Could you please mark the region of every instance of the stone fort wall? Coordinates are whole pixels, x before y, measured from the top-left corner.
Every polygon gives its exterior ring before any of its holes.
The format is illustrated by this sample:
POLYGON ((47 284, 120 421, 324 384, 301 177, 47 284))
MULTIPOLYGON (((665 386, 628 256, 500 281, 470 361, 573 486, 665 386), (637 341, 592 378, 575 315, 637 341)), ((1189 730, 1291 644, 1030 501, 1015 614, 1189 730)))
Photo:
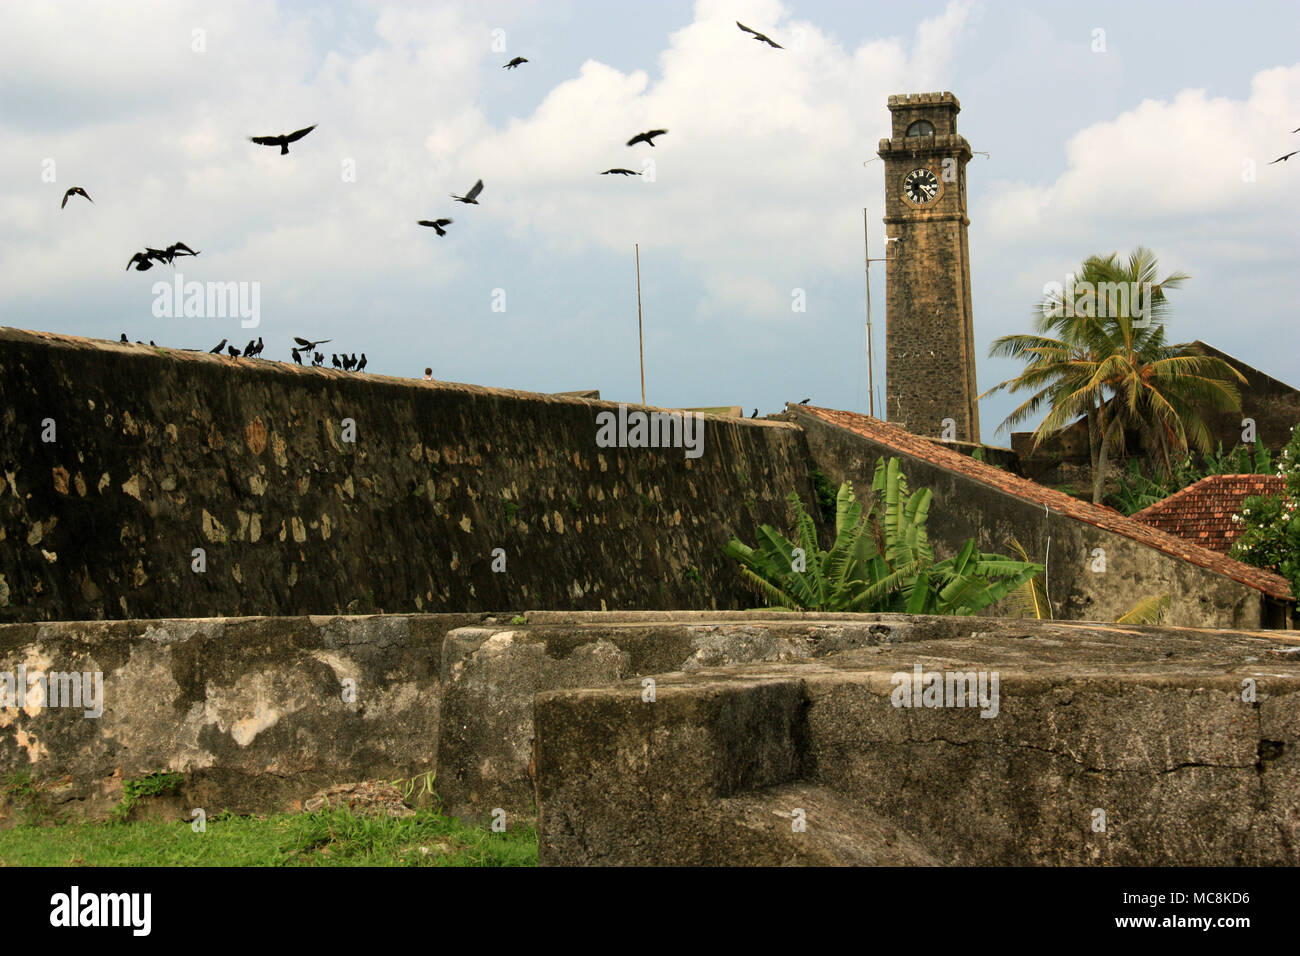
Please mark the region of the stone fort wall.
POLYGON ((0 329, 0 621, 504 610, 509 608, 620 609, 737 608, 754 603, 721 547, 734 533, 750 541, 759 523, 787 526, 786 494, 813 501, 806 442, 795 425, 705 416, 702 454, 690 458, 684 448, 600 447, 597 415, 619 407, 607 402, 299 367, 290 364, 0 329))

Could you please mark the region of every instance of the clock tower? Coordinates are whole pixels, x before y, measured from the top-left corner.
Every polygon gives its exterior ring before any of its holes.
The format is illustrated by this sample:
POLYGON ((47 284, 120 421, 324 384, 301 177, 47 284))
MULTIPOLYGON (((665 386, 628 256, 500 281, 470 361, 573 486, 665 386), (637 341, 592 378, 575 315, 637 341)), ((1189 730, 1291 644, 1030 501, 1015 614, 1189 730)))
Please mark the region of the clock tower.
POLYGON ((887 99, 892 121, 892 137, 879 142, 878 154, 884 162, 886 199, 886 245, 887 308, 886 325, 886 418, 922 436, 980 442, 967 228, 966 166, 972 155, 968 142, 955 130, 959 103, 951 92, 893 95, 887 99))

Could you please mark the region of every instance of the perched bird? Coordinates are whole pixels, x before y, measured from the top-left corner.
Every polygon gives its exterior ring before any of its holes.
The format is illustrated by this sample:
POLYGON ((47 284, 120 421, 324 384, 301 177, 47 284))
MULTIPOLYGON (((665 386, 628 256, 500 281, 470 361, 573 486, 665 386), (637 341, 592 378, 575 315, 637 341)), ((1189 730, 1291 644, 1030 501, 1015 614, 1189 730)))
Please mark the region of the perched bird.
POLYGON ((749 417, 757 419, 758 415, 758 410, 759 409, 755 408, 752 415, 749 417))
POLYGON ((446 236, 446 231, 443 227, 452 223, 453 220, 446 218, 431 221, 427 220, 422 220, 416 221, 420 226, 432 227, 439 236, 446 236))
POLYGON ((779 49, 785 49, 765 35, 748 27, 736 20, 737 26, 743 31, 747 33, 752 34, 754 39, 761 42, 766 42, 769 46, 779 49))
POLYGON ((152 346, 156 347, 156 342, 155 344, 154 340, 150 340, 149 344, 152 346))
POLYGON ((240 355, 240 351, 237 347, 233 346, 229 346, 227 351, 230 356, 237 359, 240 355))
POLYGON ((810 401, 810 398, 806 398, 802 400, 797 404, 803 405, 807 405, 810 401))
POLYGON ((358 362, 357 358, 356 353, 352 353, 351 360, 352 367, 355 368, 358 362))
POLYGON ((360 371, 366 367, 367 363, 367 358, 364 352, 361 355, 360 360, 356 367, 357 370, 360 371))
POLYGON ((80 195, 93 203, 93 201, 82 187, 78 186, 72 186, 65 193, 62 200, 61 209, 66 207, 69 198, 75 195, 80 195))
POLYGON ((255 356, 259 356, 262 354, 264 347, 263 338, 259 336, 255 347, 252 353, 255 356))
POLYGON ((120 340, 121 344, 128 344, 128 339, 126 333, 121 333, 120 340))
POLYGON ((640 175, 639 173, 633 170, 624 168, 611 168, 599 174, 606 175, 614 174, 626 176, 629 175, 640 175))
POLYGON ((1269 165, 1275 164, 1275 163, 1288 160, 1292 156, 1296 155, 1300 150, 1297 150, 1282 156, 1275 160, 1270 162, 1269 165))
POLYGON ((334 367, 339 369, 343 368, 343 366, 339 359, 338 354, 332 354, 332 362, 334 367))
POLYGON ((301 356, 298 350, 291 348, 292 357, 296 364, 303 365, 302 361, 301 356))
POLYGON ((218 354, 226 347, 227 339, 223 338, 215 347, 209 350, 211 354, 218 354))
POLYGON ((637 134, 627 142, 626 146, 632 146, 640 142, 644 142, 653 147, 655 145, 653 139, 658 136, 666 134, 668 131, 664 129, 658 129, 637 134))
POLYGON ((255 345, 255 341, 250 339, 246 346, 242 352, 242 357, 251 357, 255 345))
POLYGON ((314 352, 313 365, 319 366, 323 365, 324 357, 322 353, 314 352))
POLYGON ((476 198, 482 190, 484 185, 480 178, 464 197, 452 195, 452 198, 456 201, 469 204, 478 204, 476 198))
POLYGON ((345 353, 342 358, 343 370, 351 370, 354 364, 354 360, 345 353))
POLYGON ((152 268, 153 264, 149 259, 147 253, 137 252, 131 257, 126 268, 129 271, 132 265, 136 265, 136 271, 146 271, 152 268))
POLYGON ((317 124, 287 134, 249 137, 250 141, 258 145, 273 146, 279 146, 281 156, 289 153, 288 145, 299 140, 315 129, 317 124))
POLYGON ((526 58, 516 56, 502 68, 513 69, 524 63, 529 62, 526 58))

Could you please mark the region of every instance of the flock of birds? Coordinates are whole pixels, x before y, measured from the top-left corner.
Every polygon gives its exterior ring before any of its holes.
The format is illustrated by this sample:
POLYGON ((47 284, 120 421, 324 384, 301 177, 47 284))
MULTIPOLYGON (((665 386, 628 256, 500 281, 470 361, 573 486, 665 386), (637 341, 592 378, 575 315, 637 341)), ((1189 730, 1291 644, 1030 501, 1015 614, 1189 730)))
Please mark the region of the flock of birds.
MULTIPOLYGON (((156 264, 173 265, 177 256, 196 256, 200 253, 179 240, 163 248, 147 247, 132 254, 125 270, 148 271, 156 264)), ((290 144, 297 143, 316 129, 318 123, 292 132, 248 137, 256 145, 278 148, 280 155, 288 155, 290 144)), ((290 350, 293 362, 303 366, 303 355, 308 357, 312 367, 323 367, 325 356, 315 348, 332 340, 311 340, 295 337, 290 350)), ((242 349, 228 344, 225 338, 208 352, 220 355, 224 349, 231 358, 259 358, 265 346, 261 336, 251 341, 242 349)), ((364 371, 368 360, 363 351, 359 357, 354 353, 331 354, 333 367, 346 371, 364 371)), ((655 147, 655 139, 668 133, 668 129, 651 129, 632 136, 625 144, 630 148, 642 143, 655 147)), ((483 180, 479 178, 464 195, 450 195, 454 201, 466 205, 479 205, 478 199, 484 188, 483 180)), ((417 220, 418 226, 432 228, 438 236, 447 236, 447 226, 454 224, 450 217, 417 220)), ((737 21, 736 26, 757 41, 776 49, 785 49, 769 37, 737 21)), ((72 197, 82 197, 93 204, 93 200, 83 186, 73 185, 64 192, 60 208, 65 209, 72 197)), ((641 176, 633 169, 616 167, 602 171, 600 175, 641 176)), ((514 56, 502 69, 513 70, 530 61, 526 57, 514 56)), ((126 334, 122 333, 119 341, 129 345, 126 334)))
MULTIPOLYGON (((1271 165, 1279 162, 1288 161, 1293 156, 1300 152, 1300 150, 1296 150, 1279 157, 1268 164, 1271 165)), ((1300 127, 1292 131, 1292 134, 1300 133, 1300 127)))

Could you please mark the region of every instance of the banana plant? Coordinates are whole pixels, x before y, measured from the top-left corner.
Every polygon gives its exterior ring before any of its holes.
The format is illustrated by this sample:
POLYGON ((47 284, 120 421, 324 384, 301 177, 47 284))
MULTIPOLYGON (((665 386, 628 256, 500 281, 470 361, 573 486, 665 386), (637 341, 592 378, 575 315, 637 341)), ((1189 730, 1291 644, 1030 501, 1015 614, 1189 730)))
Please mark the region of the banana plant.
POLYGON ((1003 599, 1042 572, 1042 565, 978 551, 974 538, 968 539, 957 554, 937 563, 925 528, 933 498, 928 488, 910 493, 898 458, 878 460, 873 477, 871 505, 866 509, 854 497, 851 482, 842 482, 836 497, 834 541, 829 551, 819 548, 814 522, 795 493, 787 497, 794 513, 794 541, 767 525, 760 526, 756 548, 733 537, 723 549, 739 563, 741 576, 770 606, 802 610, 892 612, 919 614, 973 614, 1003 599))

